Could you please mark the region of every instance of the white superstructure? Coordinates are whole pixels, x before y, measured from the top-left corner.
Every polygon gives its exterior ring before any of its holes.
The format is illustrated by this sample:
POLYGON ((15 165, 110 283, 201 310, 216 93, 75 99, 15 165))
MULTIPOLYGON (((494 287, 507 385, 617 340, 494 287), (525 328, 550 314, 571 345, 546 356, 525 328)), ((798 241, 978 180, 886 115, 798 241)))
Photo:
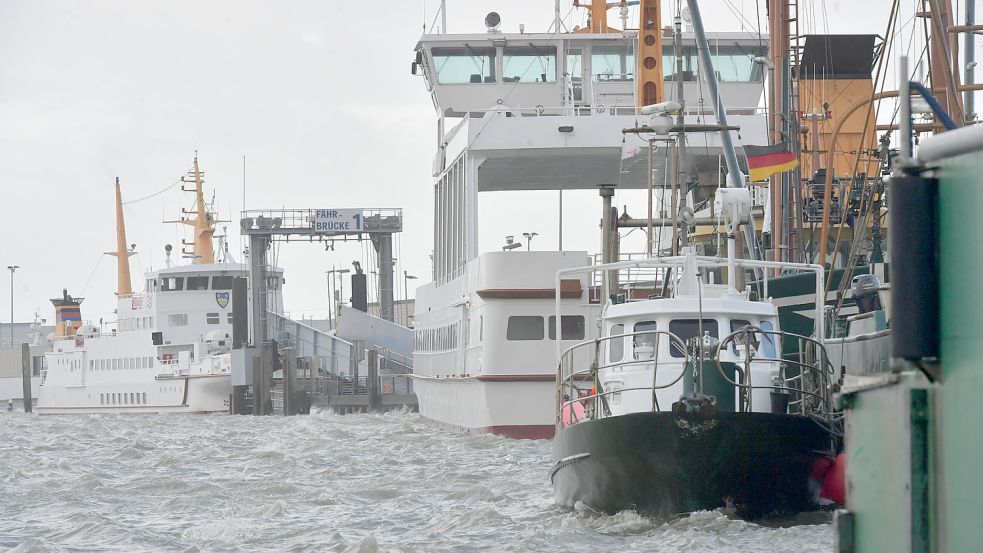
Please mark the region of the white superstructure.
MULTIPOLYGON (((83 322, 80 308, 83 298, 73 298, 64 290, 62 297, 51 300, 56 310, 56 330, 38 391, 37 411, 41 414, 98 413, 229 413, 231 394, 231 354, 234 315, 233 298, 237 280, 245 301, 248 268, 245 264, 216 262, 212 244, 216 215, 205 207, 201 186, 204 178, 196 160, 188 182, 195 182, 196 209, 178 221, 195 227, 194 249, 186 252, 195 263, 184 266, 170 266, 170 245, 165 248, 168 254, 167 267, 146 273, 143 292, 132 293, 128 263, 133 248, 127 248, 122 213, 122 202, 117 179, 117 250, 111 253, 119 262, 116 322, 108 329, 83 322)), ((282 313, 282 272, 271 271, 267 310, 282 313)))
MULTIPOLYGON (((435 180, 435 222, 432 282, 418 289, 415 307, 415 387, 422 415, 452 429, 534 438, 551 437, 554 431, 555 337, 550 323, 555 272, 589 263, 588 251, 478 251, 478 225, 481 191, 586 190, 617 183, 621 188, 644 189, 648 182, 648 141, 621 132, 644 122, 636 113, 637 32, 614 31, 601 25, 602 32, 504 33, 492 28, 481 34, 425 34, 417 45, 414 70, 423 74, 439 118, 437 148, 433 169, 435 180)), ((740 127, 745 141, 766 143, 767 120, 758 110, 762 92, 762 69, 751 57, 763 53, 761 38, 744 33, 717 33, 711 37, 724 91, 731 100, 731 123, 740 127)), ((601 299, 594 282, 573 279, 564 295, 560 342, 572 344, 597 336, 601 299)), ((665 76, 666 89, 679 78, 687 104, 685 123, 703 123, 710 111, 700 100, 705 95, 698 77, 695 41, 691 33, 682 34, 683 73, 665 76)), ((688 139, 693 172, 716 182, 721 148, 718 135, 698 134, 688 139)), ((655 143, 654 183, 666 181, 666 145, 655 143)), ((697 217, 710 214, 705 189, 689 192, 689 205, 696 206, 697 217)), ((663 57, 673 55, 668 45, 663 57)))

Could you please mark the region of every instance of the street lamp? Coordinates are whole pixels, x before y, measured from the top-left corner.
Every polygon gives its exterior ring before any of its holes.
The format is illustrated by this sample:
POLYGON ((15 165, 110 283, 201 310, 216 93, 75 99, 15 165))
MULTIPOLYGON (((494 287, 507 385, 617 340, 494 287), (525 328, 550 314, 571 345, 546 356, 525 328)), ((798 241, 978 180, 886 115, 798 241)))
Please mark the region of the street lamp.
POLYGON ((10 347, 14 347, 14 272, 21 267, 13 265, 6 267, 10 272, 10 343, 10 347))
MULTIPOLYGON (((350 269, 334 269, 326 271, 326 275, 328 276, 329 289, 329 320, 333 319, 333 327, 335 327, 337 322, 338 311, 340 311, 340 305, 336 304, 335 301, 340 302, 340 296, 336 301, 335 294, 335 274, 342 274, 349 273, 350 269)), ((343 280, 339 279, 341 283, 342 295, 343 293, 343 280)))
POLYGON ((408 280, 417 279, 418 277, 412 275, 408 275, 408 271, 404 270, 404 326, 408 327, 409 311, 409 306, 408 299, 409 301, 408 290, 408 280))
POLYGON ((538 233, 534 232, 530 233, 526 232, 522 234, 527 240, 527 251, 530 251, 531 247, 531 241, 533 237, 538 236, 538 233))

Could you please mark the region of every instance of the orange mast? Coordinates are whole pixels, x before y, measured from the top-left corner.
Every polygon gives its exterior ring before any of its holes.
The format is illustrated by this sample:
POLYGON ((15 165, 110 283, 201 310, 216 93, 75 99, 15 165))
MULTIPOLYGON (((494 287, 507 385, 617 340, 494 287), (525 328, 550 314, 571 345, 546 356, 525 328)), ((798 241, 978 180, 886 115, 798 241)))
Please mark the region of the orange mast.
POLYGON ((115 189, 116 199, 116 223, 117 245, 116 251, 105 253, 117 258, 118 273, 117 296, 127 296, 132 294, 132 287, 128 257, 136 253, 128 249, 126 241, 124 217, 123 212, 119 179, 120 178, 116 177, 115 189))
POLYGON ((191 214, 191 218, 182 217, 180 222, 187 225, 194 227, 194 237, 192 255, 194 264, 207 264, 214 263, 213 236, 215 232, 215 220, 206 208, 203 195, 204 172, 200 171, 196 152, 194 160, 193 170, 189 172, 187 177, 182 177, 182 182, 196 184, 193 190, 181 188, 186 191, 191 191, 195 193, 195 210, 183 211, 184 215, 191 214))
POLYGON ((636 79, 636 102, 638 107, 664 102, 664 71, 662 65, 663 56, 661 14, 661 0, 641 0, 639 7, 639 25, 637 55, 638 63, 636 79))

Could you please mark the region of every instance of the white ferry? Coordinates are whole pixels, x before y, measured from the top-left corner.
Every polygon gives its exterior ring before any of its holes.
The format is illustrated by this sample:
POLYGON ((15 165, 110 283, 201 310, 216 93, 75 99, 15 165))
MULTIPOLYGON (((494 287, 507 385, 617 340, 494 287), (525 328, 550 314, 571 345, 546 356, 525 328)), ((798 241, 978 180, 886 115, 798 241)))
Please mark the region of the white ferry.
MULTIPOLYGON (((592 2, 588 28, 564 30, 558 16, 551 33, 502 33, 500 16, 493 12, 486 17, 487 33, 423 35, 415 48, 414 72, 423 75, 438 115, 437 152, 434 160, 435 220, 432 282, 417 289, 415 312, 414 386, 422 415, 448 428, 470 432, 490 432, 518 438, 548 438, 554 434, 555 339, 565 348, 596 337, 602 303, 595 283, 576 278, 564 283, 559 337, 552 316, 556 271, 589 264, 588 251, 511 251, 517 243, 507 245, 507 251, 480 252, 478 244, 478 224, 482 192, 600 190, 609 202, 614 189, 645 189, 648 184, 648 142, 621 132, 639 125, 638 108, 662 99, 681 100, 671 89, 683 89, 685 124, 700 124, 712 110, 702 102, 705 92, 697 78, 696 43, 692 31, 679 34, 683 68, 663 71, 663 60, 674 57, 671 36, 663 48, 663 29, 658 11, 646 14, 644 30, 615 29, 607 24, 607 3, 592 2)), ((727 112, 748 143, 767 144, 767 119, 758 112, 763 90, 763 68, 752 59, 766 53, 767 40, 749 33, 712 33, 711 39, 724 93, 734 104, 727 112)), ((702 134, 690 137, 687 172, 697 173, 703 182, 717 182, 722 150, 718 136, 702 134)), ((701 186, 687 194, 697 217, 709 218, 714 188, 701 186)), ((668 176, 666 144, 656 143, 651 178, 661 189, 668 176)), ((616 237, 602 246, 607 262, 619 259, 616 237)))
MULTIPOLYGON (((194 226, 193 265, 170 266, 170 246, 164 247, 168 255, 168 267, 145 274, 145 291, 132 293, 128 261, 133 252, 127 249, 119 181, 116 185, 117 251, 109 253, 118 259, 117 327, 107 333, 93 324, 83 324, 80 309, 83 298, 73 298, 64 290, 62 297, 51 300, 56 310, 56 326, 52 351, 46 355, 46 369, 42 372, 37 407, 39 414, 100 413, 229 413, 231 394, 231 355, 233 320, 233 287, 236 279, 248 277, 248 267, 244 264, 216 261, 212 242, 217 218, 205 205, 202 191, 203 175, 196 160, 186 181, 195 184, 196 208, 178 222, 194 226)), ((279 273, 273 272, 270 302, 281 303, 279 273)))

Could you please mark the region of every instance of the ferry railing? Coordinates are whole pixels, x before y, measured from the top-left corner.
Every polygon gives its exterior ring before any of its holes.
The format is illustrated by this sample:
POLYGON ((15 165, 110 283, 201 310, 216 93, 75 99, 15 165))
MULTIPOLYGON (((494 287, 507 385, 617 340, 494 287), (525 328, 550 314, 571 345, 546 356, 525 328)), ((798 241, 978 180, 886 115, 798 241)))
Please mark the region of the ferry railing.
POLYGON ((557 425, 566 426, 580 422, 577 406, 583 407, 585 415, 589 420, 610 415, 609 396, 634 391, 646 391, 651 393, 652 411, 661 411, 656 392, 678 384, 688 371, 690 363, 690 353, 683 340, 671 332, 660 330, 646 330, 596 338, 570 346, 562 353, 557 376, 557 425), (636 386, 605 391, 598 375, 601 370, 618 367, 627 367, 635 365, 653 366, 652 385, 643 387, 636 386), (603 354, 614 340, 635 340, 639 336, 652 337, 652 356, 632 359, 627 361, 603 362, 603 354), (674 367, 681 366, 680 373, 668 383, 658 384, 661 336, 668 337, 670 349, 674 346, 683 353, 683 358, 673 358, 670 364, 674 367), (578 370, 575 365, 582 356, 577 353, 590 347, 589 366, 578 370), (588 394, 577 382, 591 382, 591 387, 588 394))

